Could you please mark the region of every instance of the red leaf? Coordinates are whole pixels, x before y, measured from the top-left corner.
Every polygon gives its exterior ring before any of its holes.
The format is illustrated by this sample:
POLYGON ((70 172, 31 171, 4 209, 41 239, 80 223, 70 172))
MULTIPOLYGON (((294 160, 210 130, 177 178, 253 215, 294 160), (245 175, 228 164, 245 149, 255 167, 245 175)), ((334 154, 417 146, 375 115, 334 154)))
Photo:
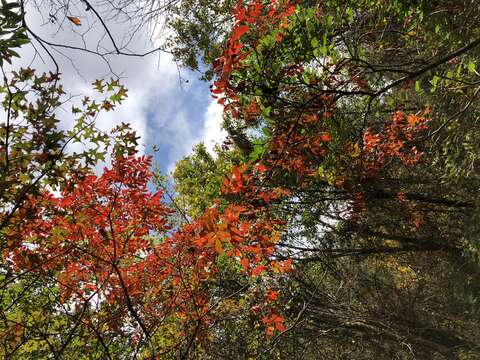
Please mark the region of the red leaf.
POLYGON ((285 15, 288 16, 292 15, 295 11, 296 10, 296 6, 294 5, 290 5, 285 11, 285 15))
POLYGON ((284 322, 275 322, 275 327, 278 331, 282 332, 286 330, 286 328, 284 324, 282 323, 284 322))
POLYGON ((261 173, 263 173, 267 171, 267 167, 262 163, 260 163, 256 165, 256 170, 260 172, 261 173))
POLYGON ((252 272, 252 275, 257 276, 261 274, 262 272, 266 270, 266 267, 262 265, 258 265, 260 266, 255 267, 252 272))
POLYGON ((234 41, 236 41, 240 39, 244 34, 249 32, 250 30, 250 28, 246 25, 241 25, 234 28, 231 38, 234 41))
POLYGON ((331 141, 331 135, 329 133, 325 133, 320 136, 320 140, 323 142, 327 142, 331 141))
POLYGON ((267 299, 271 302, 275 301, 278 297, 278 293, 277 292, 273 290, 269 290, 267 293, 267 299))

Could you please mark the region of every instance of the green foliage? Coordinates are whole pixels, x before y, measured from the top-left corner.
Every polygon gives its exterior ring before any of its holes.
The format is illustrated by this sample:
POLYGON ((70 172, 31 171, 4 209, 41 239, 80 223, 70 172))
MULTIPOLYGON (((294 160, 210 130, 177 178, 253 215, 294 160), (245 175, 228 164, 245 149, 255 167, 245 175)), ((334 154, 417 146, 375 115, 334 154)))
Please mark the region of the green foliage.
POLYGON ((177 194, 175 198, 176 203, 192 218, 195 218, 201 214, 208 208, 213 205, 214 200, 220 196, 220 190, 223 178, 227 176, 231 171, 232 167, 236 165, 241 159, 241 155, 236 151, 230 151, 222 150, 217 146, 215 150, 215 156, 209 153, 204 145, 201 143, 194 147, 192 154, 177 162, 173 176, 174 184, 174 189, 177 194))
POLYGON ((23 17, 20 10, 20 2, 7 2, 6 0, 2 0, 0 6, 0 66, 2 66, 4 60, 11 64, 12 57, 18 57, 19 55, 14 49, 18 48, 23 45, 24 45, 30 42, 26 34, 26 30, 23 24, 23 17))
POLYGON ((233 19, 231 13, 231 9, 235 6, 236 0, 222 0, 218 1, 204 0, 185 0, 174 4, 170 10, 172 12, 171 17, 167 20, 167 24, 172 31, 172 33, 169 37, 166 45, 172 52, 176 60, 182 65, 194 70, 200 70, 205 79, 211 79, 213 74, 209 66, 221 53, 224 39, 228 35, 233 19), (207 69, 205 71, 203 63, 207 65, 207 69))
MULTIPOLYGON (((478 76, 476 60, 480 53, 480 32, 473 24, 480 18, 478 6, 472 1, 422 1, 416 2, 371 0, 343 1, 301 2, 291 17, 280 26, 273 21, 246 21, 235 28, 241 40, 229 42, 214 90, 224 104, 229 118, 224 119, 232 134, 240 132, 253 147, 247 154, 250 161, 270 164, 266 186, 283 186, 291 192, 289 198, 270 207, 288 224, 276 251, 281 255, 297 260, 297 273, 283 284, 291 292, 283 304, 290 306, 289 318, 292 322, 300 314, 303 322, 266 356, 295 359, 299 347, 304 359, 327 358, 331 359, 454 358, 478 356, 478 288, 470 282, 479 272, 478 253, 478 192, 479 182, 478 159, 480 138, 477 130, 478 76), (413 166, 391 157, 377 169, 364 170, 370 131, 383 135, 397 112, 413 115, 412 124, 420 116, 428 117, 428 130, 412 138, 415 149, 423 154, 413 166), (301 152, 321 136, 326 140, 321 152, 301 152), (315 124, 301 121, 303 116, 314 114, 319 118, 315 124), (322 96, 335 104, 326 111, 322 96)), ((390 150, 405 143, 391 143, 390 150)))
MULTIPOLYGON (((175 341, 178 320, 174 316, 164 319, 151 340, 155 348, 177 347, 194 358, 405 359, 478 359, 480 311, 479 264, 479 174, 480 134, 478 124, 480 10, 475 1, 327 0, 302 2, 279 23, 271 18, 251 18, 235 28, 235 1, 184 1, 173 4, 169 45, 180 64, 199 70, 226 51, 239 51, 221 66, 205 71, 204 78, 218 77, 215 90, 226 108, 225 126, 235 146, 234 151, 217 148, 215 157, 201 144, 195 147, 192 154, 178 162, 173 175, 176 205, 191 219, 198 218, 210 207, 253 201, 248 205, 263 206, 267 198, 243 199, 241 190, 249 185, 257 195, 263 187, 280 188, 288 194, 269 203, 269 216, 285 229, 273 251, 272 258, 294 259, 295 271, 269 278, 246 278, 237 260, 224 254, 232 245, 224 246, 210 231, 196 242, 220 249, 215 259, 216 273, 199 285, 212 299, 223 299, 207 337, 193 336, 188 346, 175 341), (275 301, 287 317, 288 329, 268 337, 257 316, 268 301, 275 301), (233 168, 239 194, 225 196, 219 191, 233 168), (281 289, 281 295, 273 300, 262 297, 267 288, 281 289), (250 178, 236 166, 251 164, 257 177, 250 178), (397 137, 406 128, 414 128, 420 121, 424 130, 397 137), (410 163, 404 160, 402 150, 417 155, 410 163), (231 28, 236 29, 237 42, 228 40, 231 28)), ((55 111, 63 102, 63 91, 55 74, 35 76, 31 69, 21 69, 0 89, 8 121, 1 130, 0 179, 0 240, 14 225, 8 221, 26 196, 50 188, 68 191, 68 177, 104 160, 108 146, 118 154, 132 153, 138 139, 126 124, 117 127, 114 140, 94 126, 99 111, 110 111, 126 97, 126 90, 116 81, 96 81, 93 85, 103 96, 97 101, 86 98, 71 110, 75 120, 71 129, 61 130, 55 111), (87 145, 79 154, 66 153, 67 144, 75 142, 87 145)), ((1 269, 3 354, 7 358, 42 358, 61 348, 63 358, 100 358, 110 351, 112 359, 128 357, 134 348, 128 323, 122 328, 109 327, 120 311, 117 304, 100 304, 93 322, 81 322, 79 304, 71 304, 72 309, 58 309, 59 288, 48 274, 14 273, 5 258, 1 269)), ((0 17, 6 29, 0 48, 6 60, 15 55, 11 48, 21 46, 23 35, 15 29, 20 20, 13 7, 0 17)), ((182 255, 190 256, 199 250, 190 245, 182 255)), ((242 214, 248 224, 255 216, 251 211, 242 214)), ((214 224, 206 221, 191 236, 214 224)), ((246 6, 273 2, 244 2, 246 6)))

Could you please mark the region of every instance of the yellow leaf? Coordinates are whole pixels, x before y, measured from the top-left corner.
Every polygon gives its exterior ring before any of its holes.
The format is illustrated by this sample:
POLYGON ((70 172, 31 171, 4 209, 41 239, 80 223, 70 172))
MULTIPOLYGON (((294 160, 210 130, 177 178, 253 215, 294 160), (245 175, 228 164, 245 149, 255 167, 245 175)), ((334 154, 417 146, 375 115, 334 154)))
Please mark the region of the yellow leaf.
POLYGON ((224 251, 223 250, 222 244, 220 240, 218 238, 215 242, 215 251, 220 254, 223 254, 224 251))
POLYGON ((354 143, 352 146, 351 152, 351 156, 355 158, 360 156, 361 152, 360 148, 358 143, 354 143))

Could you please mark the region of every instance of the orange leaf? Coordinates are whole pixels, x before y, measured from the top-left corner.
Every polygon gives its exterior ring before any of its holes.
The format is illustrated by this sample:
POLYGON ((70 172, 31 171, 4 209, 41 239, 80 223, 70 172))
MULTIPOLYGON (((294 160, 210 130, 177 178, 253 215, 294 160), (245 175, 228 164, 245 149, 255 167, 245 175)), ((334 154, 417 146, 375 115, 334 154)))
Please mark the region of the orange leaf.
POLYGON ((238 166, 232 169, 232 179, 237 181, 241 180, 242 175, 241 174, 241 170, 238 166))
POLYGON ((284 319, 283 317, 277 314, 272 314, 270 318, 271 322, 279 323, 283 323, 284 319))
POLYGON ((81 24, 80 18, 76 17, 67 16, 68 20, 77 26, 80 26, 81 24))
POLYGON ((420 214, 415 213, 414 212, 412 221, 414 225, 416 228, 420 228, 420 226, 424 223, 423 219, 420 214))
POLYGON ((296 6, 294 5, 290 5, 285 11, 285 16, 289 16, 293 14, 295 12, 296 8, 296 6))
POLYGON ((331 141, 331 135, 329 133, 325 133, 320 136, 320 140, 323 142, 327 142, 331 141))
POLYGON ((215 242, 215 251, 220 254, 223 254, 224 251, 222 245, 221 241, 218 238, 215 242))
POLYGON ((275 330, 273 326, 268 326, 266 332, 267 336, 272 336, 274 334, 274 330, 275 330))
POLYGON ((407 122, 410 127, 414 127, 415 126, 423 120, 423 118, 417 116, 412 114, 409 114, 407 118, 407 122))
POLYGON ((198 238, 193 240, 194 243, 201 248, 202 247, 207 243, 207 239, 204 237, 200 237, 198 238))
POLYGON ((245 257, 241 259, 240 264, 243 266, 245 270, 248 270, 249 266, 249 259, 245 257))
POLYGON ((292 259, 288 259, 284 261, 283 265, 284 267, 284 271, 289 272, 287 271, 291 271, 292 267, 292 259))

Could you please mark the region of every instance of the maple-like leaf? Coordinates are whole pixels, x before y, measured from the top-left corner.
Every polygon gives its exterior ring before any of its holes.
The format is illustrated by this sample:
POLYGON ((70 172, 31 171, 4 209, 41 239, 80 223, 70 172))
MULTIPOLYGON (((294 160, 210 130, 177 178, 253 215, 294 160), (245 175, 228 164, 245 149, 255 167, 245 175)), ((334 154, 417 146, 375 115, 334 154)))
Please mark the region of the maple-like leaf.
POLYGON ((110 111, 111 110, 113 106, 112 106, 111 102, 110 102, 106 100, 105 100, 102 105, 102 108, 106 110, 106 111, 110 111))

